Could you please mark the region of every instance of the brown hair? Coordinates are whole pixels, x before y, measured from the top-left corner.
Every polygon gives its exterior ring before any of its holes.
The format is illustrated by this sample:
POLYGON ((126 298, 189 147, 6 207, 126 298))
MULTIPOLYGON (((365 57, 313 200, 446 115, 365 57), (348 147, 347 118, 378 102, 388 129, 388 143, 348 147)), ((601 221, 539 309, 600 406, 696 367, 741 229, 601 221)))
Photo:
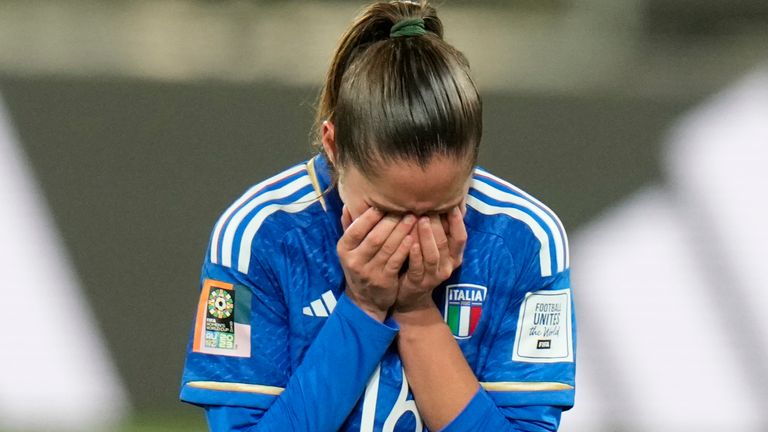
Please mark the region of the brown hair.
POLYGON ((330 120, 335 126, 336 166, 346 166, 349 162, 370 174, 376 174, 375 163, 383 161, 401 161, 416 162, 423 167, 436 155, 449 156, 461 160, 469 156, 475 163, 482 132, 482 104, 469 72, 469 65, 464 55, 443 40, 443 24, 426 0, 419 3, 405 1, 381 2, 370 5, 359 15, 342 37, 336 50, 321 93, 317 113, 315 131, 320 132, 324 120, 330 120), (426 33, 418 36, 390 37, 391 28, 398 22, 412 18, 422 19, 426 33))

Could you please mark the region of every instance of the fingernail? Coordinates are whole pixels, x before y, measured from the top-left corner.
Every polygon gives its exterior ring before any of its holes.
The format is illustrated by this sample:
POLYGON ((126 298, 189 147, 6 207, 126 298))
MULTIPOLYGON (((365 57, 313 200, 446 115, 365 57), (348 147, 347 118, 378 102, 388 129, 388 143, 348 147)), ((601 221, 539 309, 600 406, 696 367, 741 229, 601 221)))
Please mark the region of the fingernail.
POLYGON ((409 214, 404 217, 403 222, 408 225, 412 224, 415 220, 415 216, 409 214))

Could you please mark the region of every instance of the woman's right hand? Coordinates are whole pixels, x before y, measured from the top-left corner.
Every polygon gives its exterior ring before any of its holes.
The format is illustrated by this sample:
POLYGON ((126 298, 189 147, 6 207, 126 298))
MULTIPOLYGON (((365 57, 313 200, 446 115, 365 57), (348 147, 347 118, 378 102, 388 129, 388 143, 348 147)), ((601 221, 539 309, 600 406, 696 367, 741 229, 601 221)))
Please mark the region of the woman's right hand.
POLYGON ((414 240, 411 231, 416 221, 415 215, 400 216, 386 215, 376 208, 369 208, 352 222, 348 209, 344 207, 342 217, 343 234, 337 245, 337 251, 346 279, 346 294, 355 304, 375 319, 382 321, 386 318, 388 311, 397 299, 399 283, 399 273, 408 255, 414 240))

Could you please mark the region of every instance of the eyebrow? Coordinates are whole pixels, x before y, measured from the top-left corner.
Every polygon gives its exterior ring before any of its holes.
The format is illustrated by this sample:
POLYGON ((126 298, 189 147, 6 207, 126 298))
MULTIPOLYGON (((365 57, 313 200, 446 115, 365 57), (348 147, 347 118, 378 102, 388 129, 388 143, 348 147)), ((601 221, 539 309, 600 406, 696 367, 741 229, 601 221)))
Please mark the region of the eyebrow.
MULTIPOLYGON (((385 213, 397 215, 403 215, 411 213, 415 214, 414 212, 407 210, 398 209, 394 209, 384 205, 379 204, 373 200, 370 200, 371 205, 376 208, 377 208, 385 213)), ((457 203, 442 207, 443 208, 433 209, 425 212, 422 214, 431 214, 429 213, 438 214, 445 213, 452 208, 457 206, 462 202, 460 201, 457 203)))

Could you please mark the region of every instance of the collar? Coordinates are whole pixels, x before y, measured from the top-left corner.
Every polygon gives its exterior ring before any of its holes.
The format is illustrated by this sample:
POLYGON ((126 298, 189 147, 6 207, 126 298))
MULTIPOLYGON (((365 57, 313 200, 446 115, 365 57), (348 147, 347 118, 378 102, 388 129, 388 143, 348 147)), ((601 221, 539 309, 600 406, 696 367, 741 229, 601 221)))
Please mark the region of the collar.
POLYGON ((331 220, 332 225, 337 231, 339 238, 342 233, 340 218, 342 213, 343 203, 340 198, 337 187, 333 184, 332 169, 329 162, 324 154, 320 153, 308 161, 307 166, 308 172, 313 183, 320 197, 321 202, 326 213, 331 220))

